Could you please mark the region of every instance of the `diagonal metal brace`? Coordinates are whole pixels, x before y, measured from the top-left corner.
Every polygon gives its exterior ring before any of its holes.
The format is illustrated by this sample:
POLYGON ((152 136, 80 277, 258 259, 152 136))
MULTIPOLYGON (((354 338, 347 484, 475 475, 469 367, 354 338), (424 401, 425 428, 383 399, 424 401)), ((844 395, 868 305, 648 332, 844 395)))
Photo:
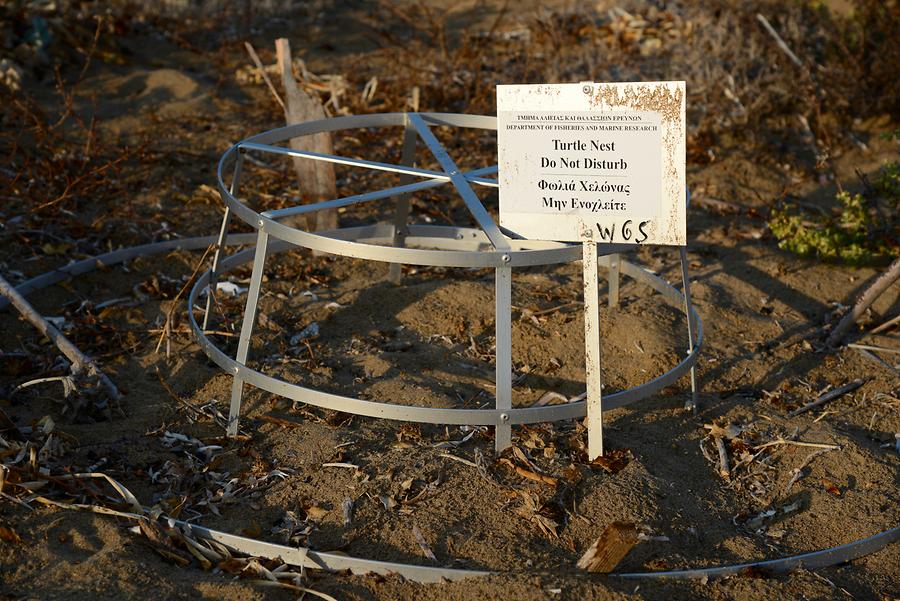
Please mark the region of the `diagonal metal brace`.
POLYGON ((510 250, 510 245, 499 229, 497 225, 470 186, 470 181, 460 171, 456 164, 419 114, 412 113, 408 115, 410 122, 416 129, 420 137, 425 143, 454 185, 471 213, 496 250, 510 250))

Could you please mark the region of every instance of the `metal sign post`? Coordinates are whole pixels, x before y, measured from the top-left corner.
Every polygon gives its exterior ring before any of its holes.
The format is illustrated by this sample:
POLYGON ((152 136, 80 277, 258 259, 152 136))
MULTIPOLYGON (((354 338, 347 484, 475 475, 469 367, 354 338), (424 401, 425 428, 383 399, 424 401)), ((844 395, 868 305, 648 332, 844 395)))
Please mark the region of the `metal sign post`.
POLYGON ((585 229, 582 243, 583 257, 584 307, 585 339, 586 394, 588 437, 588 453, 590 461, 603 454, 601 365, 600 350, 600 335, 597 246, 590 229, 585 229))

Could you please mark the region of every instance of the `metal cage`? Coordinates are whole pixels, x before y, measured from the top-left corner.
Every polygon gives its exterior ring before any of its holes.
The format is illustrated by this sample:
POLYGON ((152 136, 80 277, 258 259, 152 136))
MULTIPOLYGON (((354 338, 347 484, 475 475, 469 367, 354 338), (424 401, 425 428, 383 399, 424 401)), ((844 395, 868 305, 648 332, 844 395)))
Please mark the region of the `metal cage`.
MULTIPOLYGON (((430 129, 437 126, 496 130, 496 117, 431 113, 392 113, 341 117, 304 123, 261 133, 236 144, 222 155, 217 172, 218 186, 226 207, 211 268, 195 282, 188 299, 190 325, 199 344, 212 361, 234 376, 227 433, 237 435, 244 384, 303 403, 356 415, 435 424, 484 425, 495 427, 495 446, 498 451, 511 445, 511 425, 579 418, 587 414, 584 399, 554 406, 512 407, 511 281, 514 268, 573 262, 582 258, 579 244, 518 239, 499 227, 473 190, 473 186, 497 188, 496 165, 463 173, 430 129), (320 391, 281 380, 248 367, 247 360, 256 317, 266 257, 296 247, 342 256, 391 263, 391 276, 398 280, 400 264, 495 269, 496 391, 494 408, 474 409, 421 407, 359 399, 320 391), (246 153, 270 153, 401 174, 402 185, 322 202, 257 213, 239 199, 242 165, 246 153), (293 149, 279 144, 300 136, 358 128, 378 128, 403 127, 402 164, 391 164, 293 149), (218 278, 228 270, 252 260, 253 266, 236 356, 232 358, 214 345, 205 334, 218 278), (309 232, 278 221, 286 217, 389 198, 397 199, 393 222, 309 232), (451 183, 480 227, 409 225, 410 193, 451 183), (229 243, 229 226, 234 215, 256 230, 256 245, 226 258, 222 251, 229 243), (423 141, 443 171, 420 169, 413 165, 417 142, 423 141), (209 290, 202 322, 198 323, 193 308, 202 291, 209 290)), ((618 244, 600 246, 601 264, 608 271, 610 307, 618 304, 619 278, 622 273, 659 291, 665 301, 686 314, 688 346, 687 355, 669 371, 636 387, 603 396, 603 410, 616 408, 653 395, 690 371, 692 394, 686 406, 696 408, 697 389, 694 368, 702 341, 702 323, 692 305, 685 249, 680 247, 683 293, 655 274, 621 258, 620 254, 638 246, 618 244)))

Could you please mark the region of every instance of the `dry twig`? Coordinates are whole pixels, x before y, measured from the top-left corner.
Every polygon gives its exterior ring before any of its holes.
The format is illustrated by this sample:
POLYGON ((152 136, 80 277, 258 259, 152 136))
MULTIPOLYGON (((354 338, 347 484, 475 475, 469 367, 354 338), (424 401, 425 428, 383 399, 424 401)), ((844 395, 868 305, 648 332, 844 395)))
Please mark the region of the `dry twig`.
POLYGON ((853 307, 841 320, 828 337, 826 344, 831 347, 836 346, 841 340, 846 332, 873 303, 893 284, 900 278, 900 257, 897 257, 891 264, 859 297, 853 307))
POLYGON ((823 405, 839 397, 860 387, 868 381, 868 378, 864 379, 857 379, 847 384, 832 390, 822 395, 818 399, 806 404, 799 408, 792 411, 787 415, 791 418, 823 405))
POLYGON ((777 45, 794 64, 798 67, 805 70, 806 68, 802 62, 781 37, 767 19, 766 17, 758 13, 756 16, 758 21, 760 22, 769 34, 775 41, 777 45))
MULTIPOLYGON (((158 354, 160 348, 165 340, 167 344, 166 354, 168 359, 170 354, 168 344, 171 328, 172 318, 178 305, 178 302, 188 287, 194 280, 203 265, 208 254, 215 248, 216 244, 210 244, 207 248, 195 267, 191 275, 176 295, 166 313, 165 324, 155 349, 158 354)), ((189 306, 188 311, 193 310, 189 306)))
POLYGON ((53 343, 72 363, 72 371, 75 375, 85 371, 92 376, 97 377, 100 383, 112 399, 117 402, 121 400, 121 394, 113 382, 105 375, 91 358, 86 355, 39 313, 6 279, 0 276, 0 293, 7 297, 20 314, 53 343))
POLYGON ((813 443, 779 438, 779 439, 762 444, 754 447, 755 450, 759 451, 773 446, 784 445, 788 445, 804 447, 818 448, 830 450, 838 450, 842 447, 838 445, 822 443, 813 443))
POLYGON ((287 114, 287 108, 284 102, 278 93, 253 46, 249 42, 245 42, 245 47, 252 60, 269 88, 275 99, 285 112, 287 114))

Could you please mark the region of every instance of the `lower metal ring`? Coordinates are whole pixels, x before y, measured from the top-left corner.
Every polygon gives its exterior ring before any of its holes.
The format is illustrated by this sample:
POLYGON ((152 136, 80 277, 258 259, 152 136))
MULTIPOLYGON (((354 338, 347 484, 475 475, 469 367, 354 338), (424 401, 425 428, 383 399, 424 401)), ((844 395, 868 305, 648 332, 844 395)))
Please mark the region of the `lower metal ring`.
MULTIPOLYGON (((429 583, 501 574, 493 571, 454 569, 387 562, 314 551, 307 548, 288 547, 235 535, 176 520, 181 527, 188 529, 199 537, 217 541, 235 550, 254 556, 278 559, 290 564, 333 571, 349 570, 356 574, 374 573, 399 575, 414 582, 429 583)), ((854 560, 880 550, 900 539, 900 525, 875 535, 839 546, 784 558, 716 567, 657 572, 643 572, 610 574, 611 577, 635 579, 653 578, 690 579, 717 578, 760 570, 773 574, 785 573, 799 568, 812 569, 827 567, 854 560)), ((84 273, 103 267, 137 258, 174 250, 193 250, 205 248, 217 241, 215 235, 167 241, 125 248, 73 263, 31 279, 19 285, 16 289, 24 295, 84 273)), ((660 288, 667 288, 680 299, 680 293, 660 278, 632 264, 623 262, 624 272, 638 280, 645 273, 655 281, 642 280, 666 295, 660 288)), ((229 236, 228 245, 242 245, 254 242, 256 234, 234 234, 229 236)), ((10 303, 6 298, 0 298, 0 310, 10 303)), ((703 327, 698 320, 698 349, 703 327)), ((190 296, 195 298, 196 286, 190 296)))
MULTIPOLYGON (((280 560, 288 564, 313 569, 322 569, 334 572, 348 570, 357 575, 372 573, 387 575, 396 574, 418 583, 437 583, 446 580, 455 581, 476 577, 499 575, 507 572, 446 568, 405 564, 357 558, 344 555, 320 552, 302 547, 289 547, 239 536, 183 522, 176 522, 198 537, 213 540, 233 549, 251 556, 280 560)), ((712 579, 747 573, 782 574, 798 569, 817 569, 848 562, 878 551, 887 546, 900 540, 900 525, 873 536, 830 548, 782 558, 715 567, 654 572, 610 573, 610 577, 633 579, 712 579)))
MULTIPOLYGON (((586 416, 586 404, 583 400, 564 404, 506 409, 456 409, 421 407, 365 400, 329 393, 286 382, 250 368, 222 352, 205 334, 191 309, 188 313, 190 325, 196 340, 209 358, 226 372, 259 389, 287 398, 323 408, 362 416, 441 425, 482 425, 493 426, 525 424, 580 418, 586 416)), ((674 383, 695 365, 703 340, 702 322, 692 306, 691 314, 696 325, 696 341, 693 348, 676 366, 659 376, 640 385, 603 396, 603 411, 624 406, 649 397, 674 383)), ((684 312, 686 306, 683 295, 670 284, 655 274, 620 258, 622 273, 660 293, 668 304, 684 312)), ((381 238, 368 237, 371 227, 364 226, 355 228, 343 228, 334 232, 344 239, 354 239, 358 242, 373 243, 382 242, 381 238)), ((227 257, 220 263, 220 275, 235 267, 251 261, 256 248, 250 248, 227 257)), ((453 238, 426 235, 430 226, 419 226, 420 240, 435 248, 458 244, 453 238)), ((209 284, 211 273, 207 272, 198 278, 188 297, 188 306, 193 308, 199 295, 209 284)), ((267 256, 285 251, 296 246, 286 241, 273 241, 267 250, 267 256)), ((455 228, 469 238, 470 228, 455 228)), ((434 227, 439 231, 447 228, 434 227)))

